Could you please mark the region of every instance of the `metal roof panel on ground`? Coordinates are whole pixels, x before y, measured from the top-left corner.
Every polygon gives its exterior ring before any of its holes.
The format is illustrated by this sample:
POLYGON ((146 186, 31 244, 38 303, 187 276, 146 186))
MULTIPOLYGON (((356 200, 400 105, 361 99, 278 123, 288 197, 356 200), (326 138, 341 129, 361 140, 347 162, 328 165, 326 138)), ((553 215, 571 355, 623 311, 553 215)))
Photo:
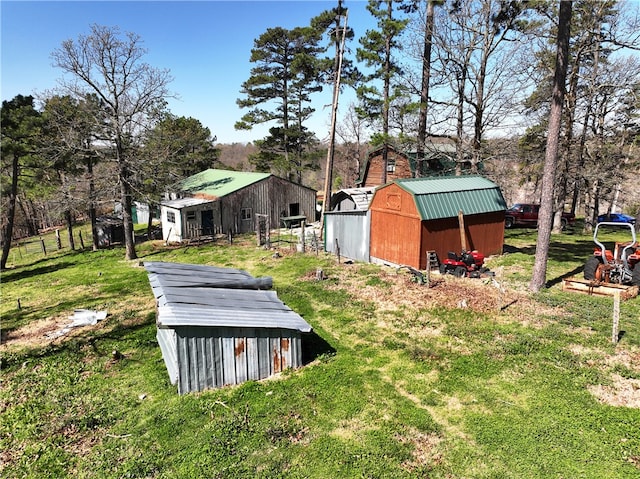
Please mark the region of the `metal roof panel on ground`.
POLYGON ((184 287, 200 286, 214 288, 261 289, 269 289, 273 286, 271 277, 255 278, 245 271, 235 269, 201 265, 188 265, 177 263, 145 262, 144 265, 148 272, 149 280, 153 287, 165 286, 184 287))
POLYGON ((211 306, 176 304, 170 304, 159 309, 159 315, 157 323, 159 327, 168 327, 172 328, 185 326, 252 328, 268 328, 297 330, 301 332, 312 332, 312 327, 296 313, 290 310, 270 310, 246 309, 240 305, 235 309, 223 309, 211 306))
POLYGON ((465 215, 469 215, 502 211, 506 209, 506 204, 499 187, 491 181, 481 176, 457 176, 453 177, 436 177, 394 180, 396 184, 413 195, 417 208, 422 220, 429 220, 454 217, 462 210, 465 215))
POLYGON ((273 291, 257 291, 256 284, 271 284, 271 278, 254 278, 246 272, 235 269, 201 265, 192 265, 176 263, 150 262, 143 264, 148 272, 149 280, 158 305, 157 321, 159 327, 184 326, 250 327, 293 329, 303 332, 311 331, 311 326, 281 301, 273 291))
POLYGON ((272 175, 268 173, 243 172, 215 169, 208 169, 183 180, 179 183, 179 190, 195 195, 197 194, 206 195, 215 198, 219 198, 239 190, 259 181, 263 180, 272 175))

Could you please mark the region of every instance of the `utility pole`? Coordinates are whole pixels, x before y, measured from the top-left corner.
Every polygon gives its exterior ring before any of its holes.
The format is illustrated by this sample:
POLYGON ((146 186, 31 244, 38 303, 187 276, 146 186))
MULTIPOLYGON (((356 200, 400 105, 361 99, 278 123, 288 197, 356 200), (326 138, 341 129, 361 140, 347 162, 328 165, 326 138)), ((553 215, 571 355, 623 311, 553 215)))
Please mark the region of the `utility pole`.
MULTIPOLYGON (((340 14, 337 19, 338 25, 336 31, 336 60, 337 66, 334 84, 332 108, 330 132, 329 144, 326 163, 324 191, 324 196, 321 213, 320 239, 324 239, 324 217, 330 203, 332 187, 332 174, 334 158, 335 136, 336 122, 341 77, 342 63, 347 33, 348 10, 344 9, 344 15, 340 14), (342 36, 338 42, 340 32, 342 36)), ((342 0, 338 0, 338 11, 342 13, 342 0)))

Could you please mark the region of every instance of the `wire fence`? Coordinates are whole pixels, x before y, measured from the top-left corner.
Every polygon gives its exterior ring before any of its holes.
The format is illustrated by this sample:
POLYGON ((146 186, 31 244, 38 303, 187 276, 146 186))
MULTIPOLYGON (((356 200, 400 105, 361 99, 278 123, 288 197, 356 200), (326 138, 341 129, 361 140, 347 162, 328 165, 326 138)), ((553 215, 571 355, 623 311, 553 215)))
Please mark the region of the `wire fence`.
MULTIPOLYGON (((23 259, 28 256, 39 255, 46 256, 46 255, 60 250, 71 249, 71 243, 66 230, 57 230, 53 233, 44 234, 38 237, 32 237, 14 241, 10 253, 10 259, 16 260, 23 259)), ((93 244, 92 234, 79 230, 73 232, 74 249, 82 249, 93 244)))

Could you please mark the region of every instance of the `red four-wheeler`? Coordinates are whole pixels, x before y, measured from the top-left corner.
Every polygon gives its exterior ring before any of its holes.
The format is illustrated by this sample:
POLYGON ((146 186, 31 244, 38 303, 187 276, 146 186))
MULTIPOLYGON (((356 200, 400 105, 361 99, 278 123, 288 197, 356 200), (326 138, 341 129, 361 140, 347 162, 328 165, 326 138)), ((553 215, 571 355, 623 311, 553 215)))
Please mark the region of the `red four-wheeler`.
POLYGON ((601 227, 620 228, 623 224, 614 222, 601 222, 596 225, 594 232, 594 241, 597 246, 594 251, 594 255, 586 261, 584 268, 584 279, 608 283, 640 285, 640 245, 637 244, 634 226, 630 224, 623 225, 628 227, 631 233, 632 241, 622 243, 616 242, 613 250, 607 250, 603 244, 598 238, 598 232, 601 227))
POLYGON ((453 252, 449 252, 447 258, 440 263, 439 268, 441 274, 452 274, 457 277, 466 277, 479 278, 481 274, 487 272, 487 268, 483 267, 485 256, 477 251, 465 251, 459 256, 453 252))

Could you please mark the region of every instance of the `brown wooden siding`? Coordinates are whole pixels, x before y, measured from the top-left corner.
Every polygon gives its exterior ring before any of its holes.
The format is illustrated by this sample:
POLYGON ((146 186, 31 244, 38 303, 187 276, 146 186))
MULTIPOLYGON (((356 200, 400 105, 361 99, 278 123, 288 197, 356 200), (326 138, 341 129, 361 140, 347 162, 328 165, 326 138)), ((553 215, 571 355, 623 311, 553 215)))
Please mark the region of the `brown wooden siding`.
MULTIPOLYGON (((370 206, 371 220, 370 257, 400 265, 407 265, 424 270, 427 266, 426 252, 432 250, 436 252, 440 260, 444 259, 450 250, 460 255, 462 247, 457 217, 426 221, 422 221, 416 209, 414 197, 394 183, 377 191, 370 206)), ((464 218, 467 247, 471 250, 477 250, 487 256, 502 253, 504 238, 504 212, 498 212, 467 216, 464 218)))
POLYGON ((420 218, 416 210, 414 201, 411 195, 394 184, 376 192, 370 207, 371 213, 371 233, 370 256, 376 258, 400 265, 411 265, 415 267, 419 261, 420 253, 420 218))
MULTIPOLYGON (((471 250, 478 250, 486 256, 502 253, 504 238, 504 212, 499 212, 490 213, 468 216, 464 217, 467 248, 471 250)), ((436 252, 440 260, 445 259, 449 250, 460 255, 462 248, 458 221, 458 217, 426 221, 422 222, 422 229, 420 269, 426 269, 426 251, 432 250, 436 252)))
MULTIPOLYGON (((383 168, 384 168, 382 152, 381 150, 374 155, 370 157, 363 185, 365 187, 374 187, 384 184, 383 168)), ((391 182, 396 179, 412 178, 412 173, 408 158, 404 155, 392 149, 388 150, 388 160, 395 161, 395 172, 387 172, 387 182, 391 182)))

